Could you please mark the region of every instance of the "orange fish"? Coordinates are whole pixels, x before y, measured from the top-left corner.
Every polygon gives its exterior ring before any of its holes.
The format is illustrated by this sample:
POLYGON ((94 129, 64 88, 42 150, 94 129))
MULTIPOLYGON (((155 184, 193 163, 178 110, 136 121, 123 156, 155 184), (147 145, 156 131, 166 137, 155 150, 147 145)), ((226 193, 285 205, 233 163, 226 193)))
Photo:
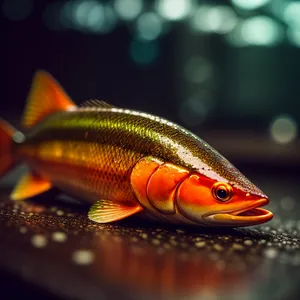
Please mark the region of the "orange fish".
POLYGON ((0 120, 0 178, 15 165, 26 162, 30 171, 22 177, 10 195, 12 200, 24 200, 56 187, 91 204, 88 215, 91 220, 101 223, 117 221, 138 213, 167 222, 205 226, 229 226, 233 227, 259 224, 270 220, 274 214, 260 207, 268 203, 268 197, 242 174, 228 161, 209 145, 191 132, 169 121, 146 113, 115 107, 103 101, 95 100, 88 101, 79 107, 74 104, 56 81, 46 72, 38 70, 34 79, 21 125, 27 134, 21 133, 4 121, 0 120))

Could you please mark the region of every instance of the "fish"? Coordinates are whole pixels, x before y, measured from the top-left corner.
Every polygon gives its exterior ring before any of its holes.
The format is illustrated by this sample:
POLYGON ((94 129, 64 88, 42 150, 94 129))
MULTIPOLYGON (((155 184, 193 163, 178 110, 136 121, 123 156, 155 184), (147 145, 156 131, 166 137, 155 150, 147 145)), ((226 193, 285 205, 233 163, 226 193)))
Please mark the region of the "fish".
POLYGON ((89 204, 88 218, 95 223, 111 223, 135 215, 166 223, 211 227, 235 227, 255 225, 272 220, 273 213, 261 207, 269 203, 268 197, 225 158, 206 142, 185 128, 163 118, 139 111, 114 106, 102 100, 88 100, 78 106, 73 102, 59 83, 47 71, 39 70, 34 75, 23 116, 20 124, 21 132, 4 120, 0 119, 0 178, 20 163, 28 165, 28 171, 24 173, 10 194, 10 199, 14 201, 22 201, 46 192, 54 187, 89 204))

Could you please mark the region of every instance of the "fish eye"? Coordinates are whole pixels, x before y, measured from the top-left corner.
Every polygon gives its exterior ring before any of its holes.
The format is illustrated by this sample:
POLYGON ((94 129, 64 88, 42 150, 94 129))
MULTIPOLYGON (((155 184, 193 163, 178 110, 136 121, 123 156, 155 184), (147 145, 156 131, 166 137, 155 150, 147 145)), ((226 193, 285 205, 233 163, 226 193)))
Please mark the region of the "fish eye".
POLYGON ((229 201, 232 197, 233 193, 232 187, 228 184, 220 182, 218 182, 214 184, 212 188, 212 194, 215 199, 219 201, 225 202, 229 201))

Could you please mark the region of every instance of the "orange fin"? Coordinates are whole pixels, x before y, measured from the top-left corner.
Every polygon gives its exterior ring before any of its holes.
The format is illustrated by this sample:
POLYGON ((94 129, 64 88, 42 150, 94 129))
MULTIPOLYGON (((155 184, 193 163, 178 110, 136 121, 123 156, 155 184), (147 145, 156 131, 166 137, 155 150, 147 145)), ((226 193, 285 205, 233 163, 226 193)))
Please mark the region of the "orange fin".
POLYGON ((93 205, 91 207, 88 213, 88 215, 89 219, 95 222, 100 223, 107 223, 117 221, 125 218, 137 213, 143 209, 142 207, 138 205, 134 206, 128 206, 108 200, 99 200, 93 205))
POLYGON ((34 77, 27 101, 27 103, 21 125, 25 128, 31 128, 44 118, 55 112, 60 111, 72 110, 76 108, 76 106, 62 88, 55 80, 50 74, 44 71, 37 71, 34 77))
POLYGON ((51 183, 48 181, 43 179, 36 176, 31 173, 25 173, 21 178, 12 192, 10 196, 11 199, 16 201, 23 200, 27 199, 47 191, 48 190, 52 187, 51 183))
POLYGON ((13 135, 17 132, 11 125, 2 119, 0 119, 0 178, 6 174, 13 166, 13 160, 11 150, 12 139, 13 135))

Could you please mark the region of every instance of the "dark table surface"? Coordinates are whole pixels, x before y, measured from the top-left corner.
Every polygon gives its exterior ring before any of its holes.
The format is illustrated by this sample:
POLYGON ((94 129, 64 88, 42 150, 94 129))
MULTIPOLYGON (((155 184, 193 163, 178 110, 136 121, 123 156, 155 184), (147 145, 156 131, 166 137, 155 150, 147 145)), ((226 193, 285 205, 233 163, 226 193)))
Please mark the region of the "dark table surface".
POLYGON ((27 296, 34 299, 201 299, 296 299, 300 288, 300 224, 298 199, 300 190, 300 175, 287 171, 269 172, 263 169, 254 172, 246 172, 248 176, 272 198, 268 208, 274 212, 275 218, 269 223, 254 227, 228 230, 184 227, 173 227, 144 221, 135 217, 109 225, 99 225, 88 220, 86 216, 88 207, 59 194, 55 191, 43 194, 30 201, 12 202, 8 197, 12 185, 21 171, 16 171, 3 181, 0 191, 0 237, 1 299, 19 299, 27 296))

